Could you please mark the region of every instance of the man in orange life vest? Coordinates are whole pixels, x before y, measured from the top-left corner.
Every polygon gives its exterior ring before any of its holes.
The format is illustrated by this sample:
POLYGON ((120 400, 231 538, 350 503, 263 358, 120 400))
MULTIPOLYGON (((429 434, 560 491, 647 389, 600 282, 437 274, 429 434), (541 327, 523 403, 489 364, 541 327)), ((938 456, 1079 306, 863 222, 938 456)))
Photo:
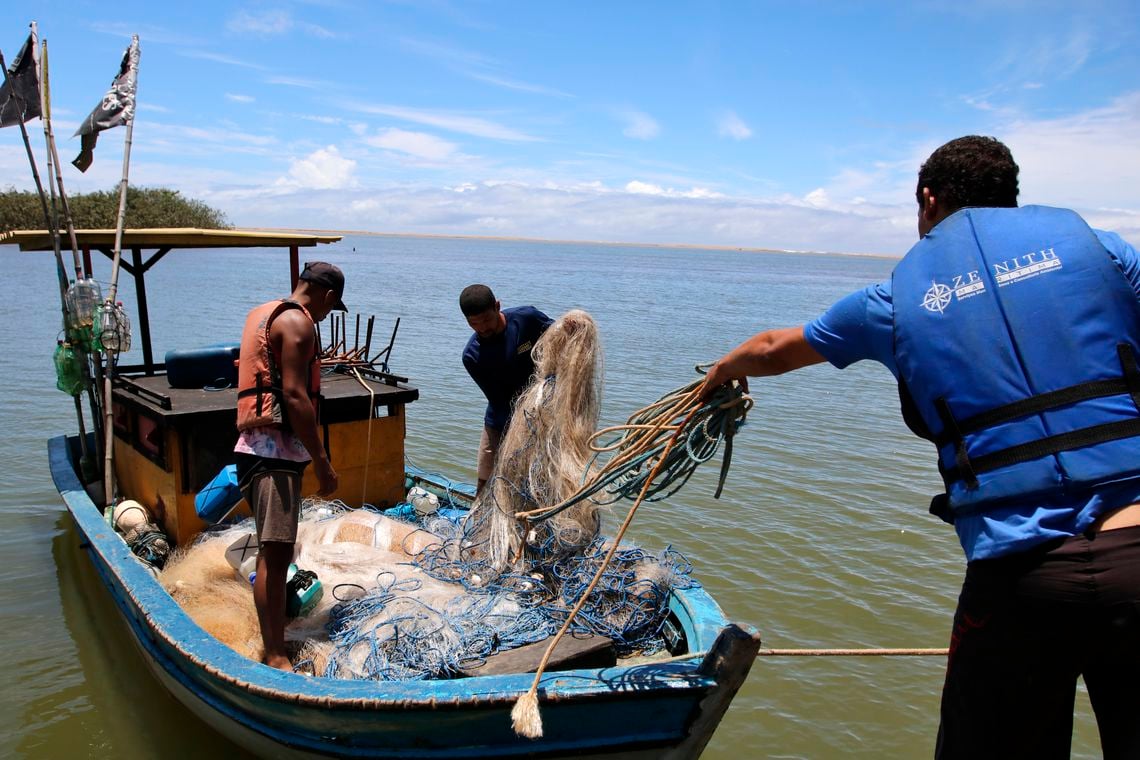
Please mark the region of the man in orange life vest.
POLYGON ((302 473, 311 460, 319 481, 318 495, 329 495, 337 489, 338 479, 320 439, 318 427, 320 372, 315 326, 333 310, 346 310, 342 300, 344 277, 340 269, 326 262, 306 263, 291 296, 255 307, 247 316, 242 337, 239 362, 236 461, 240 487, 255 516, 259 545, 253 593, 265 650, 263 663, 286 671, 292 668, 285 649, 286 577, 296 538, 300 506, 302 473))

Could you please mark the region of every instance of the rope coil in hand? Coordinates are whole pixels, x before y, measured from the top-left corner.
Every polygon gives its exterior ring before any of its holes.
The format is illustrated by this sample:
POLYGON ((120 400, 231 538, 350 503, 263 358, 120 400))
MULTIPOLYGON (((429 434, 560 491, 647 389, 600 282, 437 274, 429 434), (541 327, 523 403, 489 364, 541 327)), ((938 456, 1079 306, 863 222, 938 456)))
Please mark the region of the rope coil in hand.
POLYGON ((731 458, 731 441, 754 402, 738 385, 726 385, 716 389, 705 403, 698 399, 703 381, 697 380, 664 396, 630 416, 625 424, 603 428, 591 437, 591 448, 595 452, 587 472, 594 472, 577 492, 559 504, 514 514, 518 518, 539 523, 586 499, 591 499, 599 504, 611 504, 622 498, 632 499, 640 495, 641 501, 660 501, 676 493, 688 481, 697 466, 714 457, 721 441, 725 440, 725 458, 715 496, 719 498, 731 458), (610 455, 608 460, 599 466, 603 455, 610 455), (650 487, 641 493, 648 480, 650 487))

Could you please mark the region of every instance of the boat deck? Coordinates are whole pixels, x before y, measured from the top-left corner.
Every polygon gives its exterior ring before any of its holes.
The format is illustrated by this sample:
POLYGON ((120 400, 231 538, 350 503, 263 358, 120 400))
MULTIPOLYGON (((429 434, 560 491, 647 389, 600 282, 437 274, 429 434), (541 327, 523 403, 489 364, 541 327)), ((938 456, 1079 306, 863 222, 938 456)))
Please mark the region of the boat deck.
MULTIPOLYGON (((237 389, 232 387, 216 389, 195 388, 189 389, 171 387, 164 373, 147 376, 118 377, 115 381, 114 398, 169 421, 193 415, 236 411, 237 389)), ((363 380, 364 385, 353 376, 339 373, 322 375, 321 388, 322 402, 322 421, 328 423, 344 419, 365 419, 369 416, 368 401, 371 395, 376 407, 407 404, 419 398, 419 390, 407 386, 367 379, 363 380)))

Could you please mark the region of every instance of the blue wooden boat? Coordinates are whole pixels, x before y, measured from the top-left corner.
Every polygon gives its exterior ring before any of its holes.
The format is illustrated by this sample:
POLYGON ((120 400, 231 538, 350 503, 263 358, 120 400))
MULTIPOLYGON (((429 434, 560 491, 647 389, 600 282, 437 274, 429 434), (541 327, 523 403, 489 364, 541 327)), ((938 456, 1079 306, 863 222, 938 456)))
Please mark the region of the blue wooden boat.
MULTIPOLYGON (((510 710, 534 679, 527 672, 410 682, 339 680, 278 671, 241 656, 205 632, 191 620, 112 527, 81 480, 78 436, 61 435, 48 441, 51 475, 75 522, 92 566, 128 625, 132 639, 158 681, 199 718, 234 742, 259 756, 373 758, 605 757, 686 758, 699 756, 750 669, 761 642, 756 631, 729 623, 715 601, 699 586, 672 592, 669 617, 678 634, 669 654, 632 664, 550 671, 543 676, 539 695, 545 732, 539 740, 520 737, 511 728, 510 710)), ((178 544, 191 539, 203 526, 192 511, 193 495, 213 473, 219 449, 233 441, 216 431, 232 428, 234 394, 169 388, 162 365, 153 361, 144 313, 138 319, 144 330, 144 365, 129 369, 114 391, 116 476, 121 493, 158 511, 167 532, 178 544)), ((455 491, 451 484, 422 472, 385 467, 383 462, 403 462, 403 407, 419 395, 401 379, 381 373, 362 384, 356 380, 332 387, 328 411, 333 445, 340 446, 341 498, 351 503, 351 492, 374 504, 396 503, 411 484, 455 491), (399 440, 359 451, 364 426, 378 424, 399 440)), ((145 270, 140 251, 285 244, 290 249, 293 278, 298 273, 297 248, 330 240, 305 235, 253 235, 129 230, 123 248, 134 250, 136 289, 145 304, 145 270)), ((26 250, 50 249, 49 237, 16 232, 0 242, 17 242, 26 250)), ((90 250, 105 246, 106 234, 79 232, 90 272, 90 250)))

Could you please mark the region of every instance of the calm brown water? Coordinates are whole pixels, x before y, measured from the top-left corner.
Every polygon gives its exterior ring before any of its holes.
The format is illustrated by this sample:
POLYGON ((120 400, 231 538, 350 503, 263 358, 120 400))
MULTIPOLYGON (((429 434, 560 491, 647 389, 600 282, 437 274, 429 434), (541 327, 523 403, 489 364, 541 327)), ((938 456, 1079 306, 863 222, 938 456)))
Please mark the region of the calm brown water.
MULTIPOLYGON (((698 577, 731 618, 758 626, 768 647, 945 647, 964 562, 952 530, 925 512, 938 483, 929 446, 908 435, 898 416, 894 384, 882 367, 857 365, 841 372, 824 365, 751 385, 757 404, 739 437, 724 497, 713 500, 717 465, 707 465, 671 503, 644 506, 633 525, 634 540, 656 550, 671 543, 690 558, 698 577)), ((887 276, 893 262, 868 258, 496 241, 356 237, 308 256, 336 261, 349 276, 345 299, 352 310, 377 315, 377 333, 386 337, 396 316, 402 318, 391 367, 422 391, 408 411, 408 456, 416 465, 469 481, 482 417, 481 397, 458 360, 468 331, 456 305, 459 289, 476 280, 491 284, 505 306, 531 303, 554 316, 574 306, 593 313, 601 329, 607 370, 602 422, 612 423, 693 377, 693 364, 712 360, 758 329, 803 323, 845 293, 887 276)), ((53 258, 0 245, 6 327, 0 369, 6 379, 2 408, 0 618, 3 622, 5 688, 0 691, 0 757, 236 757, 240 751, 213 733, 165 693, 146 669, 78 546, 78 538, 47 472, 46 439, 74 429, 74 406, 54 386, 51 356, 60 325, 53 258)), ((761 658, 713 739, 705 758, 918 758, 932 756, 944 662, 939 658, 826 658, 761 658)), ((248 307, 287 291, 287 263, 281 251, 171 253, 148 275, 155 353, 236 339, 248 307)), ((1094 721, 1082 691, 1072 756, 1099 756, 1094 721)), ((96 261, 96 279, 109 279, 108 262, 96 261)), ((122 299, 134 310, 130 283, 122 283, 122 299)))

